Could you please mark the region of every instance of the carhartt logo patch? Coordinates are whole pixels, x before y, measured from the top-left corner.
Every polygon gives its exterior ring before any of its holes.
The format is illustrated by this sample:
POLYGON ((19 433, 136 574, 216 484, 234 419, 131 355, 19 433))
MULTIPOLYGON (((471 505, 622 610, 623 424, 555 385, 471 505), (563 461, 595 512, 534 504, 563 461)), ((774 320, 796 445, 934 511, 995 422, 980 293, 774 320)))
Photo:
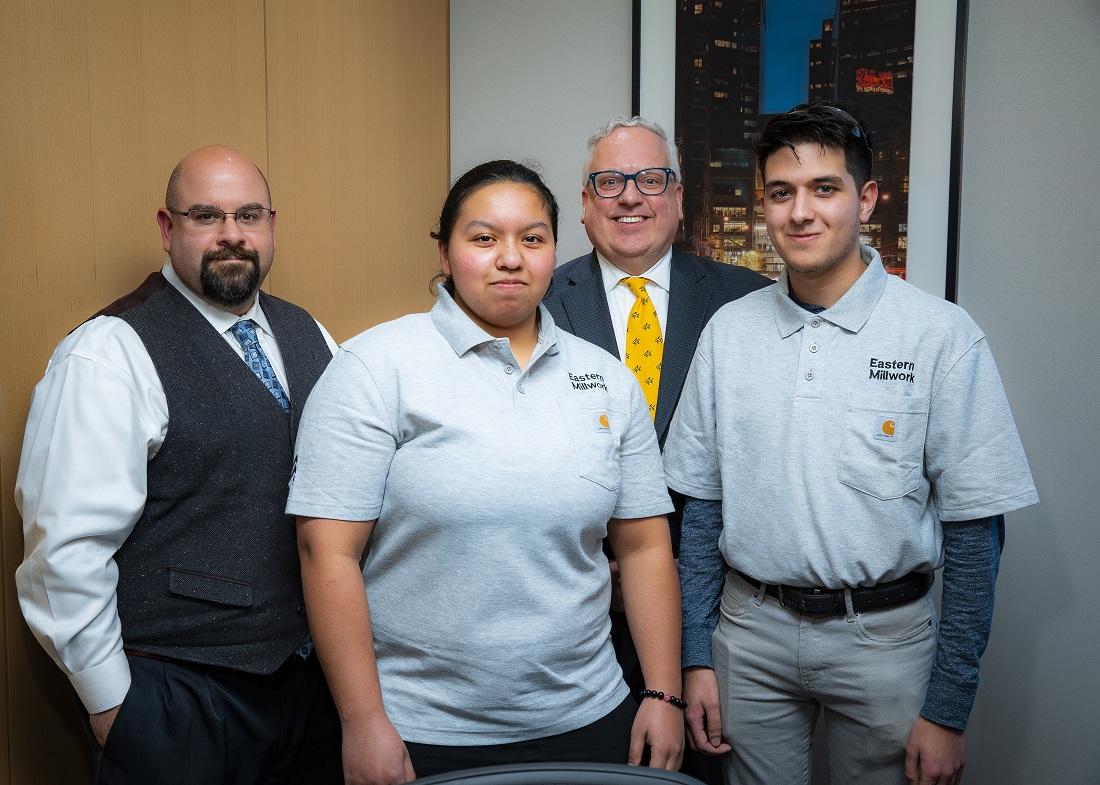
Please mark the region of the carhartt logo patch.
POLYGON ((873 436, 876 440, 885 441, 895 441, 897 437, 898 422, 896 417, 883 417, 880 415, 874 419, 873 436))
POLYGON ((608 416, 606 413, 599 413, 595 418, 595 430, 599 432, 610 432, 610 424, 608 416))

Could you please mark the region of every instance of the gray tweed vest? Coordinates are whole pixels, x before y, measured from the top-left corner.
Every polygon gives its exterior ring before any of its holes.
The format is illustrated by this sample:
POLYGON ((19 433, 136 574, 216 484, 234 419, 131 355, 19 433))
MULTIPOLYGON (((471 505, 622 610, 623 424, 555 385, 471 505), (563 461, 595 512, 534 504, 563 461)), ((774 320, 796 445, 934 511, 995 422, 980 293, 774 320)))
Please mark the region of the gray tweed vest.
POLYGON ((136 527, 115 557, 119 568, 117 596, 125 648, 176 659, 261 674, 273 672, 292 654, 307 632, 293 519, 285 514, 295 435, 303 403, 332 356, 320 330, 305 310, 260 292, 261 305, 278 337, 292 396, 291 417, 199 312, 157 272, 137 290, 101 312, 127 321, 142 339, 160 378, 168 402, 169 424, 163 447, 148 464, 147 502, 136 527))

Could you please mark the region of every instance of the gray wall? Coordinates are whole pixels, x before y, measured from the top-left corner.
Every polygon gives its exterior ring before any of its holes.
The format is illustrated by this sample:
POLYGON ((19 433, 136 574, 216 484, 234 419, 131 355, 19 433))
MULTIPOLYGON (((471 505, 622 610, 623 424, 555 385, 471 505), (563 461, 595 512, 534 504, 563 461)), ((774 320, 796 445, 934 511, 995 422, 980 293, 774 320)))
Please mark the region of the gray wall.
MULTIPOLYGON (((968 60, 959 301, 986 331, 1000 368, 1042 498, 1042 505, 1010 515, 992 641, 983 663, 982 684, 968 733, 967 785, 1100 784, 1100 432, 1100 307, 1100 207, 1100 4, 1095 0, 972 0, 968 60)), ((452 0, 452 164, 455 174, 492 155, 535 156, 545 163, 574 235, 560 244, 559 259, 589 250, 578 222, 581 151, 586 133, 609 116, 630 110, 629 2, 541 2, 537 0, 452 0)))
POLYGON ((982 682, 968 735, 970 762, 967 783, 1100 783, 1100 428, 1100 329, 1097 318, 1100 289, 1100 207, 1100 4, 1093 0, 1048 0, 1044 2, 972 0, 967 71, 959 302, 986 331, 1003 378, 1041 496, 1041 505, 1010 515, 992 639, 983 663, 982 682))
POLYGON ((560 204, 558 263, 592 250, 580 221, 583 160, 586 140, 594 129, 613 116, 631 113, 631 0, 450 0, 451 49, 451 181, 476 164, 498 158, 537 161, 560 204))

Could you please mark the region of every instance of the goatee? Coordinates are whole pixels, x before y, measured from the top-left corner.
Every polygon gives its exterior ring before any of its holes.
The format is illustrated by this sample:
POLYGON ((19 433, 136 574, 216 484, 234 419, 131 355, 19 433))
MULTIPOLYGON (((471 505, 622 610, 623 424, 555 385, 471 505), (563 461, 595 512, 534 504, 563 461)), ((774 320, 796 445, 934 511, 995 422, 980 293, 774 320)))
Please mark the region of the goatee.
POLYGON ((200 273, 200 282, 204 296, 213 303, 222 307, 231 308, 246 302, 255 292, 259 285, 260 279, 259 253, 251 249, 222 247, 215 251, 208 251, 203 254, 200 273), (244 271, 238 270, 239 266, 216 265, 213 263, 227 260, 237 260, 250 263, 244 271))

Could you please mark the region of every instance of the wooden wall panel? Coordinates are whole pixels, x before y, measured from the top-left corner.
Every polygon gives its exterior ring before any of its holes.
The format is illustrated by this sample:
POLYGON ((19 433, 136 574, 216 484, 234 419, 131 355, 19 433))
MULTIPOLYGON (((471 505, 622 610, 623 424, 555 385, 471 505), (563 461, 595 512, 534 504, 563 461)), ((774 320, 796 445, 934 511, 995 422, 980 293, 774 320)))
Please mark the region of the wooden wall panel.
POLYGON ((342 341, 370 326, 407 313, 427 310, 433 304, 426 284, 438 267, 438 251, 429 236, 448 187, 448 64, 447 3, 443 0, 360 2, 353 0, 328 0, 311 4, 270 2, 267 8, 271 184, 278 211, 278 252, 268 288, 277 295, 289 291, 342 341))
POLYGON ((4 139, 0 183, 0 290, 4 293, 0 315, 0 360, 3 410, 0 414, 0 469, 2 477, 6 707, 6 774, 11 782, 82 782, 88 778, 87 751, 81 748, 79 727, 66 680, 58 674, 27 630, 17 609, 12 575, 22 556, 22 534, 11 496, 30 388, 42 371, 53 343, 94 303, 94 270, 89 252, 95 225, 87 205, 91 194, 92 161, 88 131, 90 110, 88 85, 86 21, 83 6, 62 7, 16 0, 5 4, 0 25, 0 93, 4 108, 0 115, 0 139, 4 139))
POLYGON ((5 110, 0 117, 0 184, 0 286, 4 296, 0 317, 0 478, 2 482, 6 702, 5 762, 11 783, 78 783, 90 779, 89 754, 68 683, 28 633, 17 607, 11 577, 22 556, 21 525, 11 498, 29 395, 56 343, 81 320, 133 287, 164 260, 154 219, 172 166, 189 149, 215 141, 236 145, 265 163, 267 130, 262 0, 230 3, 105 0, 96 3, 8 0, 0 14, 0 92, 5 110), (211 59, 216 48, 227 53, 211 59))
POLYGON ((170 170, 185 153, 204 144, 223 143, 240 148, 268 172, 279 214, 277 259, 267 289, 309 307, 340 340, 384 319, 430 307, 426 285, 438 258, 428 234, 448 185, 447 0, 334 0, 312 4, 276 0, 7 0, 0 4, 0 352, 0 585, 4 643, 0 659, 0 783, 75 785, 90 780, 89 751, 67 681, 33 640, 18 610, 12 576, 22 557, 22 533, 12 494, 30 394, 55 344, 81 320, 130 289, 164 260, 155 221, 170 170))

